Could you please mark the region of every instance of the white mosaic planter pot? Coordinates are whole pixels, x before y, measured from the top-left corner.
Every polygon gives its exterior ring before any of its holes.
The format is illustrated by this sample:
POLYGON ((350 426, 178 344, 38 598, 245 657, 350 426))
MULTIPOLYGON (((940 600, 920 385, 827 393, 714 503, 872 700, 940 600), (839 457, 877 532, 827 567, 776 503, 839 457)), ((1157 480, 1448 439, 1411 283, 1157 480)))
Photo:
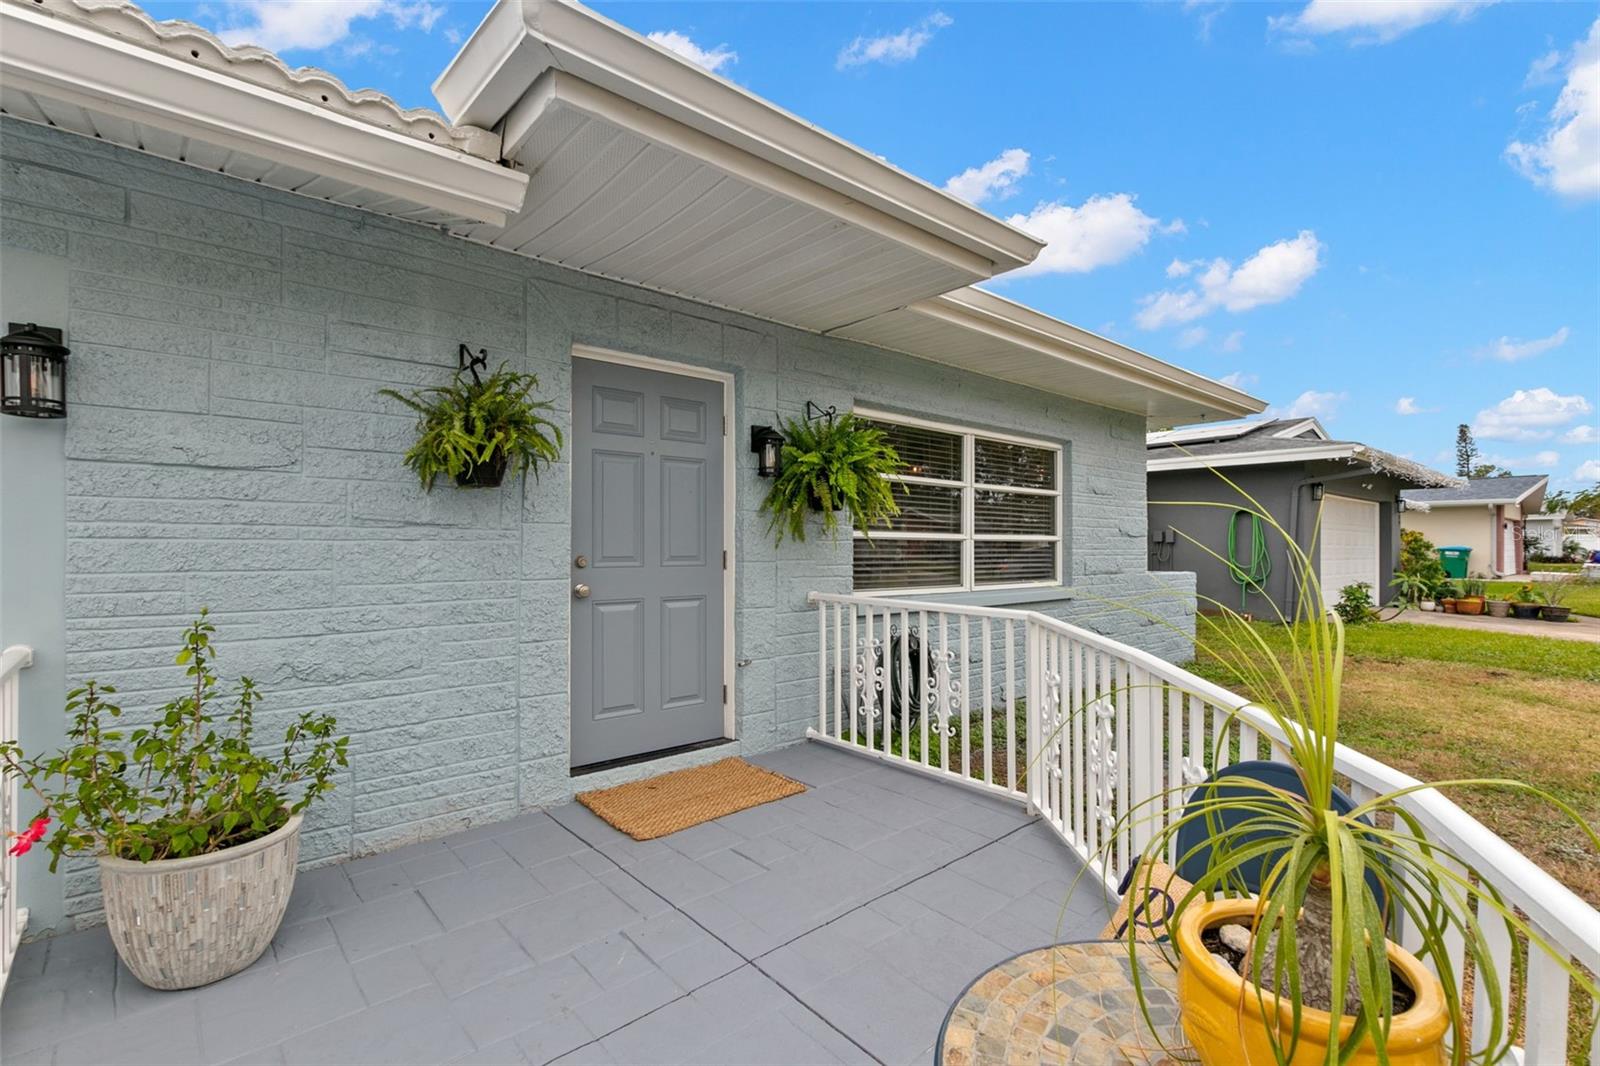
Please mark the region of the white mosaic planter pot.
POLYGON ((165 990, 192 988, 218 981, 250 965, 265 951, 280 925, 295 879, 301 816, 295 815, 279 830, 251 842, 208 855, 144 863, 104 856, 98 860, 108 927, 118 955, 134 976, 149 987, 165 990))

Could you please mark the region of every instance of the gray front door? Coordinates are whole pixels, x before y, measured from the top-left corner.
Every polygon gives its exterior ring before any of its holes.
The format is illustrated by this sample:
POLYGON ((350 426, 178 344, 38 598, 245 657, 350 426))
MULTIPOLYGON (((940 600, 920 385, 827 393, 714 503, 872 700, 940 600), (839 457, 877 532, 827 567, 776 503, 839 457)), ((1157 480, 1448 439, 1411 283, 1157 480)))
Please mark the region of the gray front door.
POLYGON ((582 766, 723 737, 724 560, 723 525, 723 384, 714 381, 577 357, 574 361, 571 662, 572 678, 571 765, 582 766))

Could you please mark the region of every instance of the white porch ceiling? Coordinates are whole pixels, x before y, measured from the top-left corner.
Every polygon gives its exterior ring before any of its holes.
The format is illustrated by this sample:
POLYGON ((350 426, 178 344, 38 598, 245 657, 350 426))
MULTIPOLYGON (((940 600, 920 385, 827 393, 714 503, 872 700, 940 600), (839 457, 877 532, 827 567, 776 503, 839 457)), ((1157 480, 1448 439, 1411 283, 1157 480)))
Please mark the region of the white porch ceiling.
POLYGON ((570 76, 551 71, 514 107, 501 126, 507 155, 531 175, 525 203, 503 226, 477 225, 456 230, 471 239, 544 260, 820 332, 987 277, 993 262, 865 208, 782 169, 570 76))

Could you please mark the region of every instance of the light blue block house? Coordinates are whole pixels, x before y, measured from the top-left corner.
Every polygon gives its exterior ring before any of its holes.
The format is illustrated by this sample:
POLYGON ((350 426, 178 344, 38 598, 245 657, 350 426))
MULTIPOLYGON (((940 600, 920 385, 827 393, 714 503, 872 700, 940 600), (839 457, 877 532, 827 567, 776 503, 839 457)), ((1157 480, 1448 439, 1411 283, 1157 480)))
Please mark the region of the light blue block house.
MULTIPOLYGON (((62 327, 71 350, 67 417, 59 422, 0 418, 0 644, 32 645, 20 739, 34 749, 56 741, 66 686, 91 676, 117 685, 131 710, 160 705, 182 679, 169 653, 181 625, 204 603, 218 624, 224 674, 255 676, 275 711, 332 710, 352 736, 350 775, 304 837, 302 856, 310 864, 378 851, 570 799, 574 791, 799 740, 817 716, 817 620, 806 594, 871 589, 955 604, 1026 605, 1181 663, 1190 656, 1193 575, 1147 572, 1145 433, 1148 427, 1235 417, 1262 409, 1253 398, 972 286, 1032 261, 1040 242, 575 4, 501 0, 435 84, 445 116, 416 113, 188 27, 84 0, 0 1, 0 320, 62 327), (775 547, 765 528, 749 428, 800 416, 808 403, 869 414, 923 461, 912 487, 923 521, 889 539, 817 538, 775 547), (570 447, 538 481, 424 494, 401 463, 415 420, 377 390, 443 383, 455 369, 461 344, 538 376, 570 447), (1024 456, 1042 475, 1026 486, 985 480, 997 454, 1024 456)), ((94 919, 98 904, 92 866, 52 879, 32 863, 20 883, 35 933, 94 919)))

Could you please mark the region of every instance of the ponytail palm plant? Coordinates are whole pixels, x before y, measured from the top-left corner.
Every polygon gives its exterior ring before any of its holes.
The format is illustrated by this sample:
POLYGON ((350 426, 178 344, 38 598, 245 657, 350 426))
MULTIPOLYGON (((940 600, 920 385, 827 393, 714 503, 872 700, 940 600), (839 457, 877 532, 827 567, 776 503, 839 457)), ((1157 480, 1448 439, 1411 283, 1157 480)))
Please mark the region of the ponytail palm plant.
MULTIPOLYGON (((1183 958, 1185 914, 1219 897, 1245 899, 1252 940, 1239 968, 1244 978, 1228 1021, 1231 1044, 1219 1054, 1184 1023, 1204 1062, 1246 1061, 1245 1029, 1266 1030, 1256 1043, 1280 1063, 1390 1061, 1387 1046, 1406 999, 1397 1008, 1395 958, 1386 938, 1403 923, 1417 958, 1436 970, 1448 1026, 1440 1025, 1450 1061, 1493 1063, 1505 1056, 1516 1038, 1503 991, 1511 983, 1492 946, 1525 942, 1530 951, 1548 953, 1595 1002, 1596 981, 1550 943, 1450 846, 1430 834, 1415 812, 1426 789, 1479 787, 1532 794, 1578 825, 1598 852, 1600 837, 1576 810, 1540 787, 1509 779, 1462 779, 1410 784, 1357 803, 1335 803, 1346 645, 1343 620, 1326 610, 1311 547, 1306 549, 1247 493, 1218 473, 1246 501, 1251 514, 1282 536, 1298 598, 1294 617, 1277 617, 1285 630, 1272 637, 1220 602, 1197 643, 1254 703, 1231 713, 1206 752, 1202 738, 1191 738, 1191 758, 1209 768, 1257 755, 1249 750, 1228 759, 1231 726, 1248 718, 1278 734, 1302 794, 1240 775, 1182 787, 1123 806, 1107 844, 1137 824, 1151 835, 1139 861, 1141 898, 1153 888, 1154 864, 1173 852, 1192 887, 1176 899, 1166 927, 1181 934, 1159 949, 1169 962, 1212 967, 1198 938, 1201 913, 1191 917, 1193 958, 1183 958), (1449 964, 1451 944, 1470 964, 1482 995, 1470 1018, 1459 965, 1449 964), (1332 1015, 1327 1043, 1307 1037, 1314 1010, 1332 1015), (1203 827, 1204 842, 1178 853, 1179 833, 1203 827), (1193 865, 1209 848, 1204 874, 1194 876, 1193 865), (1473 1028, 1479 1032, 1481 1050, 1471 1052, 1473 1028), (1163 810, 1181 805, 1181 813, 1162 819, 1163 810)), ((1129 922, 1126 939, 1143 1005, 1142 955, 1134 950, 1137 924, 1129 922)), ((1192 538, 1185 538, 1223 564, 1227 560, 1192 538)), ((1238 510, 1237 504, 1184 503, 1238 510)))

